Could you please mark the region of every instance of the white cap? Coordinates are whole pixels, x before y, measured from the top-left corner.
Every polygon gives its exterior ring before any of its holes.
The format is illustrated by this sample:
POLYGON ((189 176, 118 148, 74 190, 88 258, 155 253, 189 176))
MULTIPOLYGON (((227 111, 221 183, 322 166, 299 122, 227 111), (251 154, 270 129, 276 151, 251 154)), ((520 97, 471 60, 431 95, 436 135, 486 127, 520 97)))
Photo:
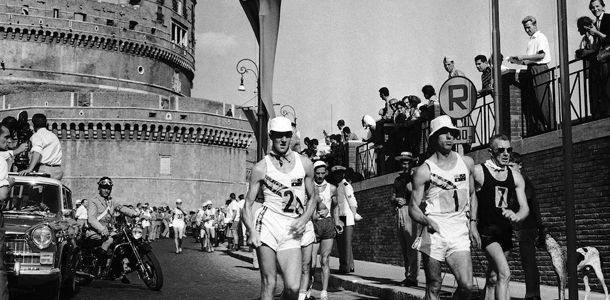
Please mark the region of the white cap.
POLYGON ((205 204, 206 206, 211 205, 212 205, 212 201, 210 200, 206 201, 205 204))
POLYGON ((82 202, 82 200, 81 199, 77 199, 75 203, 76 204, 81 204, 82 202))
POLYGON ((430 122, 430 126, 431 130, 429 136, 430 137, 436 132, 442 128, 446 128, 450 129, 453 136, 457 136, 459 135, 459 131, 452 123, 451 118, 447 115, 444 115, 437 117, 430 122))
POLYGON ((268 129, 270 133, 272 131, 277 132, 292 132, 292 126, 291 122, 288 118, 282 117, 275 117, 269 121, 269 124, 268 129))
POLYGON ((313 169, 316 170, 317 168, 322 166, 327 167, 327 164, 323 161, 319 160, 315 162, 313 166, 313 169))
POLYGON ((177 203, 182 203, 182 200, 181 199, 177 199, 176 202, 177 203))

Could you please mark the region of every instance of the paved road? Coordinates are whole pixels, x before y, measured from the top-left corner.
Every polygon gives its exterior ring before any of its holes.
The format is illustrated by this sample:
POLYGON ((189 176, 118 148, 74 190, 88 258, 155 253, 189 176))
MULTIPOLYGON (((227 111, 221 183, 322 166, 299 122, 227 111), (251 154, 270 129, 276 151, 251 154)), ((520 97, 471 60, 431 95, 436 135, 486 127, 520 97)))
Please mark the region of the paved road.
MULTIPOLYGON (((162 265, 164 277, 164 285, 161 291, 157 292, 149 290, 137 276, 134 272, 128 276, 131 281, 129 285, 123 284, 119 281, 95 281, 87 286, 81 287, 79 292, 72 297, 62 296, 62 300, 123 299, 135 300, 142 299, 150 300, 159 299, 255 299, 259 298, 260 282, 259 271, 252 269, 250 264, 230 256, 223 251, 216 251, 212 253, 204 253, 199 250, 199 244, 194 243, 192 238, 186 238, 182 254, 175 254, 173 240, 162 240, 153 243, 153 250, 162 265)), ((332 288, 329 292, 330 299, 352 300, 361 299, 377 299, 347 291, 332 288)), ((20 299, 33 299, 33 293, 25 291, 11 291, 11 300, 20 299)), ((319 298, 320 283, 314 285, 313 297, 319 298)), ((277 288, 276 295, 281 294, 281 288, 277 288)), ((282 284, 278 276, 278 287, 282 284)))

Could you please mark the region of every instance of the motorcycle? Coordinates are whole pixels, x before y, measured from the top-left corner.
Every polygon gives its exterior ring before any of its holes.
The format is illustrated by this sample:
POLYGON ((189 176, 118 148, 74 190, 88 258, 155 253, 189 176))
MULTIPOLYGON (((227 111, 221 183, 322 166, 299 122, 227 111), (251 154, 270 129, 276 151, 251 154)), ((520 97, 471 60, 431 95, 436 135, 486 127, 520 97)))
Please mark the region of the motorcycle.
POLYGON ((109 251, 110 252, 109 259, 99 257, 99 247, 101 244, 96 245, 88 241, 83 242, 80 260, 77 266, 76 279, 76 283, 80 285, 86 285, 90 283, 95 279, 110 280, 121 278, 126 284, 128 281, 124 275, 137 271, 139 277, 149 289, 159 291, 163 285, 163 275, 161 267, 156 257, 152 251, 152 246, 142 239, 142 228, 138 225, 124 225, 117 233, 112 235, 114 242, 109 251))

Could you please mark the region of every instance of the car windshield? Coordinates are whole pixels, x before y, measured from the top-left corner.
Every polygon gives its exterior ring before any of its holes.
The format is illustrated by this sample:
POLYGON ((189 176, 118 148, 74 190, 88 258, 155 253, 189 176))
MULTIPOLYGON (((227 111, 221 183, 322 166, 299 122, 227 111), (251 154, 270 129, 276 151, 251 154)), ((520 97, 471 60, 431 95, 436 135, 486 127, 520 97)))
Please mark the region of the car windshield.
POLYGON ((59 186, 41 183, 23 182, 15 182, 12 187, 7 200, 3 207, 3 211, 37 211, 44 212, 59 213, 61 209, 61 199, 59 186))

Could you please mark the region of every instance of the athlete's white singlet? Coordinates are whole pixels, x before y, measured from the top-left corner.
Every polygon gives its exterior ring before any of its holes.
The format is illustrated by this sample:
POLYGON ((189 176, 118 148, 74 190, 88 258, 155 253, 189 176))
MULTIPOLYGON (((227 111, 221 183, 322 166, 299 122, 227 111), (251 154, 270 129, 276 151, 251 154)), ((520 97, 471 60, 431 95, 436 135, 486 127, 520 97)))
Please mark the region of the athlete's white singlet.
POLYGON ((426 216, 435 216, 450 219, 457 221, 464 218, 465 220, 470 209, 470 187, 469 183, 470 175, 468 168, 459 154, 455 153, 457 156, 457 162, 455 166, 452 170, 446 171, 442 170, 434 163, 428 159, 424 162, 430 167, 430 185, 425 194, 426 196, 424 200, 426 204, 424 212, 426 216))
POLYGON ((267 169, 264 181, 263 188, 264 199, 263 206, 267 207, 276 213, 293 218, 300 216, 304 211, 304 207, 306 203, 305 180, 305 171, 299 154, 294 153, 295 164, 293 169, 288 173, 281 173, 272 163, 269 155, 265 155, 266 169, 267 169))
POLYGON ((320 185, 319 186, 316 182, 316 187, 318 187, 318 192, 323 204, 327 207, 328 211, 326 215, 322 217, 326 218, 330 217, 331 205, 332 205, 331 192, 330 184, 325 181, 322 181, 324 182, 320 185), (322 190, 320 186, 325 185, 324 189, 322 190))

